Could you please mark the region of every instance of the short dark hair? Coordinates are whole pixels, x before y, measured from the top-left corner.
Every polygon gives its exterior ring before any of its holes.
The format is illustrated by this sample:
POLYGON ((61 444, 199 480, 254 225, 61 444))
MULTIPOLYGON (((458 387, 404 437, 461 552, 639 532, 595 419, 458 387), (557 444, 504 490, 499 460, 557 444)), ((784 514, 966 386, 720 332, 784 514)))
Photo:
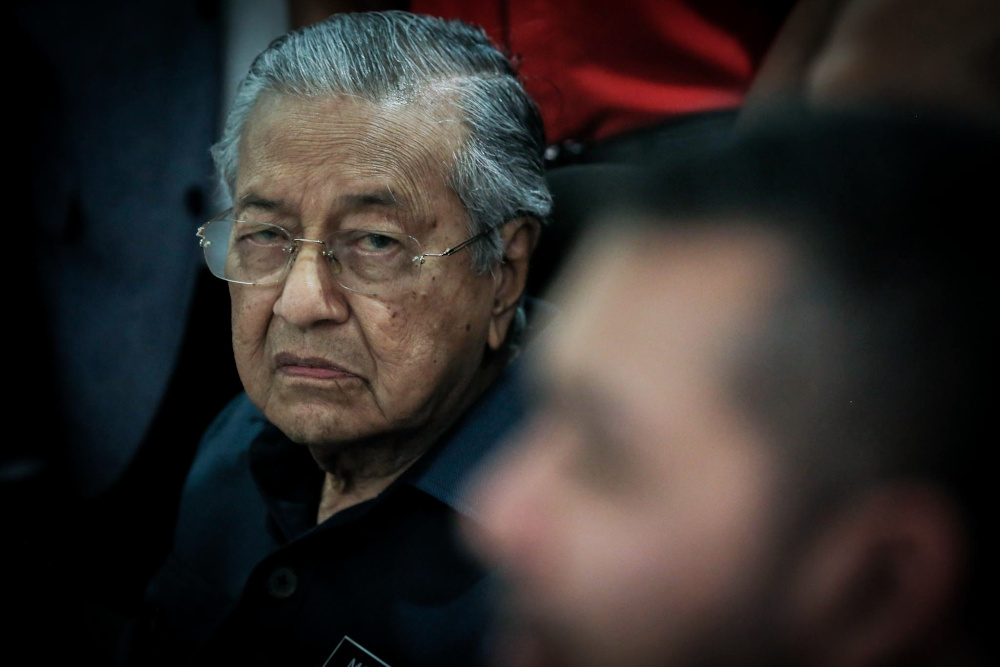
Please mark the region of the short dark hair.
POLYGON ((732 372, 733 396, 790 454, 814 504, 825 506, 879 481, 904 477, 927 480, 947 488, 961 508, 972 533, 974 557, 969 626, 982 638, 988 597, 983 577, 994 576, 985 516, 987 506, 983 437, 992 430, 998 332, 991 306, 996 301, 987 220, 994 219, 1000 134, 994 129, 937 118, 889 113, 820 113, 792 110, 701 154, 655 165, 628 196, 646 222, 686 230, 749 225, 787 240, 798 267, 763 328, 748 342, 732 372))

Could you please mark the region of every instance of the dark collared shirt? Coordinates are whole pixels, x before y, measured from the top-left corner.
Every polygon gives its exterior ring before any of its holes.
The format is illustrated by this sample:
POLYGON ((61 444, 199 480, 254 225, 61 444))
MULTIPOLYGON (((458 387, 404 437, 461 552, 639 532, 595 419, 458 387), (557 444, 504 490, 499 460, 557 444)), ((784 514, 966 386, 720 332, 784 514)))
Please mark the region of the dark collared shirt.
POLYGON ((306 448, 288 441, 242 394, 227 407, 206 434, 184 489, 173 550, 147 590, 144 618, 133 629, 123 651, 126 664, 184 664, 193 659, 197 664, 254 665, 322 665, 345 636, 393 667, 481 664, 489 617, 491 580, 457 541, 455 515, 468 513, 457 494, 468 471, 497 445, 524 413, 524 400, 514 366, 499 378, 438 444, 376 498, 341 511, 318 526, 315 522, 323 476, 306 448))

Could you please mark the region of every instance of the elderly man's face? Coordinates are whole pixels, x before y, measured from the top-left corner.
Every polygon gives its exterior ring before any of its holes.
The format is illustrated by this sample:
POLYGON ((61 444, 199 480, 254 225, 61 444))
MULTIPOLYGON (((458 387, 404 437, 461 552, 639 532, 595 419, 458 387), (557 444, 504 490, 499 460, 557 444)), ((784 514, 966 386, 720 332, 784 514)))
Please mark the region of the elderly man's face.
MULTIPOLYGON (((495 278, 473 272, 468 250, 447 258, 431 259, 422 267, 419 283, 402 294, 367 296, 341 288, 317 245, 305 243, 284 283, 275 287, 231 285, 234 352, 240 377, 251 399, 289 438, 308 444, 339 443, 434 430, 465 406, 488 345, 499 346, 489 327, 496 324, 494 304, 495 278)), ((417 237, 425 252, 439 252, 469 237, 464 208, 445 180, 460 138, 460 126, 448 110, 416 103, 386 110, 361 101, 333 98, 306 100, 269 94, 257 102, 241 144, 234 212, 240 218, 279 224, 300 238, 323 239, 341 228, 389 231, 417 237)))
POLYGON ((513 447, 470 491, 482 510, 483 528, 472 535, 474 544, 509 576, 516 622, 503 645, 512 648, 511 665, 659 665, 712 664, 730 651, 742 653, 739 662, 753 662, 740 636, 759 638, 756 613, 773 566, 778 520, 780 467, 773 447, 731 398, 726 376, 739 339, 760 322, 781 273, 781 248, 762 238, 643 239, 626 247, 611 237, 583 256, 563 284, 570 287, 565 311, 538 357, 544 398, 540 412, 513 447))

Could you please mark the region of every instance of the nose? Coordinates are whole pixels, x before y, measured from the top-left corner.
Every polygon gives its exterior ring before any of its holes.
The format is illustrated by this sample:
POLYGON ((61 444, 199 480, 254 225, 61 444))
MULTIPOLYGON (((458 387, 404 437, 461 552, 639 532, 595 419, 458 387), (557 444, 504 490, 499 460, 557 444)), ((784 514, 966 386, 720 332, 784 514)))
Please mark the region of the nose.
POLYGON ((283 285, 281 293, 274 306, 275 315, 300 328, 307 328, 318 323, 330 321, 340 323, 346 321, 350 314, 350 308, 342 288, 336 280, 331 270, 330 261, 323 255, 324 245, 317 243, 307 242, 300 245, 283 285))
POLYGON ((469 522, 463 525, 466 541, 482 560, 509 572, 539 576, 554 564, 546 554, 554 537, 552 529, 559 502, 552 502, 559 486, 558 457, 550 450, 551 441, 545 442, 543 430, 536 420, 516 438, 505 451, 481 472, 466 490, 468 501, 476 510, 477 522, 469 522))

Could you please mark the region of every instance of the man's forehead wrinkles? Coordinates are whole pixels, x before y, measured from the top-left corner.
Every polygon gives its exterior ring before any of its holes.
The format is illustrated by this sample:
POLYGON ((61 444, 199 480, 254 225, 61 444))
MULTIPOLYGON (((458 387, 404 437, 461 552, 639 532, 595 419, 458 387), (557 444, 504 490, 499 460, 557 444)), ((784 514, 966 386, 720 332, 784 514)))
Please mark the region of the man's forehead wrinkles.
POLYGON ((374 171, 380 171, 396 175, 401 178, 415 178, 420 173, 432 174, 436 177, 442 177, 448 173, 454 152, 447 125, 439 129, 435 126, 429 127, 398 128, 396 133, 371 135, 358 147, 358 155, 364 155, 364 159, 359 166, 374 171))
MULTIPOLYGON (((420 235, 445 226, 438 223, 444 219, 437 209, 446 203, 451 211, 454 192, 449 183, 456 152, 463 130, 438 109, 419 104, 395 109, 340 98, 304 100, 285 98, 272 100, 259 108, 251 121, 237 175, 237 195, 242 201, 265 200, 266 205, 256 209, 276 212, 291 225, 317 229, 332 229, 345 224, 363 224, 370 228, 388 228, 420 235), (365 222, 349 222, 351 215, 366 216, 365 222)), ((464 216, 457 212, 458 227, 465 229, 464 216)))
MULTIPOLYGON (((344 214, 372 209, 405 210, 409 207, 406 198, 397 197, 389 185, 379 188, 343 193, 335 197, 334 206, 339 213, 344 214)), ((293 213, 295 208, 292 204, 281 198, 271 198, 259 195, 255 190, 249 190, 239 198, 234 207, 235 212, 250 209, 287 214, 293 213)))
POLYGON ((257 144, 264 154, 272 157, 294 154, 298 164, 322 164, 332 155, 347 152, 362 158, 355 166, 396 171, 407 169, 424 169, 448 163, 463 138, 463 127, 452 111, 427 104, 417 104, 395 109, 335 97, 294 102, 286 98, 272 100, 258 109, 250 122, 248 136, 257 133, 263 134, 257 144))
POLYGON ((324 163, 310 164, 295 164, 281 156, 267 155, 258 160, 252 155, 241 164, 237 179, 239 202, 258 202, 271 208, 281 203, 286 204, 289 191, 307 193, 334 201, 345 208, 383 207, 389 209, 401 209, 412 205, 423 189, 414 180, 423 173, 418 169, 402 169, 399 160, 365 160, 363 156, 349 156, 339 161, 332 154, 324 163))
POLYGON ((444 178, 449 172, 453 156, 439 137, 429 137, 426 141, 416 134, 397 141, 375 141, 363 134, 335 137, 322 133, 307 135, 293 135, 276 150, 272 151, 267 149, 249 154, 245 165, 247 173, 267 178, 318 179, 314 185, 320 185, 328 177, 347 177, 361 179, 375 183, 388 194, 387 200, 405 199, 405 189, 415 187, 414 181, 429 178, 444 178))

